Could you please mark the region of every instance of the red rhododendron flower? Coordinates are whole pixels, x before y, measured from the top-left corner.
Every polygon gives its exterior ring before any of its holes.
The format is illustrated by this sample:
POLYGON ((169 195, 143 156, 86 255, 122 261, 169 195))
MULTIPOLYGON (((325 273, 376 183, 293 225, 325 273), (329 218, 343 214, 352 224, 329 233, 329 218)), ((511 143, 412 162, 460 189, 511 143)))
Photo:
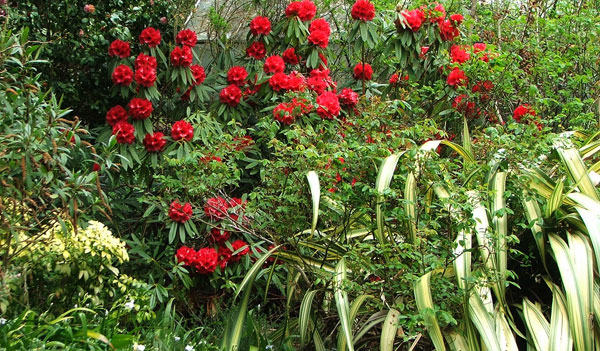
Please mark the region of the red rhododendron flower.
POLYGON ((230 260, 231 260, 232 252, 228 247, 221 245, 218 249, 219 260, 218 264, 222 270, 226 267, 230 260))
POLYGON ((230 85, 222 89, 220 93, 220 102, 228 105, 234 107, 238 105, 240 101, 241 97, 241 91, 239 87, 233 84, 230 84, 230 85))
POLYGON ((351 10, 351 15, 353 19, 357 20, 366 21, 372 21, 375 15, 375 10, 374 6, 370 1, 366 0, 357 0, 353 6, 351 10))
POLYGON ((206 77, 206 74, 203 66, 199 65, 193 65, 189 67, 191 68, 190 69, 194 78, 194 85, 201 85, 204 81, 206 77))
POLYGON ((263 35, 269 35, 269 34, 271 30, 271 24, 270 20, 266 17, 260 16, 256 16, 250 23, 250 31, 252 34, 257 36, 262 34, 263 35))
POLYGON ((202 248, 197 251, 195 257, 194 262, 194 266, 200 274, 209 274, 215 271, 219 260, 219 256, 217 252, 214 248, 202 248))
POLYGON ((188 67, 192 64, 193 57, 191 48, 187 46, 181 47, 176 47, 171 51, 170 58, 171 64, 176 67, 188 67))
POLYGON ((330 25, 329 24, 325 19, 320 18, 312 21, 309 27, 309 32, 317 31, 319 30, 325 32, 329 36, 331 33, 330 25))
POLYGON ((176 141, 182 140, 191 141, 194 135, 194 130, 192 125, 186 121, 180 120, 181 121, 176 121, 173 125, 171 129, 171 137, 176 141))
POLYGON ((464 19, 464 17, 460 14, 452 14, 450 17, 450 21, 451 21, 456 25, 454 26, 459 26, 462 22, 464 19))
POLYGON ((205 204, 204 209, 205 215, 211 219, 216 220, 221 220, 227 217, 227 211, 229 207, 229 203, 224 198, 220 197, 214 197, 208 199, 205 204))
POLYGON ((474 43, 473 45, 473 49, 474 53, 478 53, 483 51, 486 50, 486 44, 484 43, 474 43))
POLYGON ((312 1, 308 0, 304 0, 302 1, 297 1, 290 3, 286 9, 286 17, 298 16, 302 21, 308 21, 315 17, 316 11, 316 6, 312 1))
POLYGON ((183 29, 177 34, 176 39, 176 44, 184 46, 193 47, 196 45, 197 41, 197 35, 193 30, 187 29, 183 29))
POLYGON ((266 74, 273 74, 277 73, 284 72, 285 68, 285 64, 284 59, 279 56, 275 55, 267 58, 265 61, 263 68, 266 74))
POLYGON ((356 64, 353 70, 354 76, 355 79, 360 80, 371 80, 372 78, 373 71, 371 65, 367 63, 359 63, 357 64, 356 64))
POLYGON ((126 58, 130 56, 130 52, 131 52, 129 43, 118 39, 115 39, 110 45, 108 51, 109 56, 117 56, 121 58, 126 58))
POLYGON ((237 240, 232 243, 232 247, 235 253, 239 250, 241 250, 236 254, 232 255, 230 261, 235 262, 239 261, 242 257, 243 256, 248 254, 250 250, 249 245, 243 241, 241 240, 237 240))
POLYGON ((149 117, 153 111, 152 103, 148 100, 143 98, 134 98, 129 101, 128 107, 128 111, 130 116, 135 120, 143 120, 149 117))
POLYGON ((489 92, 493 89, 494 85, 490 80, 486 80, 486 81, 476 83, 472 88, 472 92, 476 93, 480 93, 480 99, 484 101, 489 99, 490 98, 489 94, 486 94, 489 92))
POLYGON ((282 57, 285 63, 292 65, 297 65, 299 62, 299 58, 297 54, 295 52, 295 48, 288 48, 282 53, 282 57))
POLYGON ((513 118, 514 118, 516 122, 520 123, 522 118, 528 115, 531 116, 536 116, 536 113, 534 109, 529 106, 531 105, 525 104, 521 105, 520 105, 516 108, 515 109, 513 113, 513 118))
POLYGON ((398 84, 399 80, 399 76, 398 73, 395 73, 391 75, 389 79, 389 83, 390 85, 394 85, 398 84))
POLYGON ((130 85, 133 80, 133 72, 129 66, 125 65, 121 65, 117 66, 114 70, 112 74, 112 80, 115 85, 126 86, 130 85))
POLYGON ((181 263, 183 262, 185 266, 192 266, 194 262, 196 253, 196 251, 192 248, 185 246, 183 246, 178 249, 176 253, 176 257, 178 262, 181 263))
POLYGON ((451 41, 458 37, 460 34, 459 30, 456 28, 450 20, 446 20, 439 22, 438 25, 440 32, 441 39, 445 41, 451 41))
POLYGON ((306 81, 304 77, 299 73, 295 71, 292 71, 287 77, 287 90, 294 91, 304 91, 304 90, 306 86, 306 81))
POLYGON ((425 46, 421 47, 421 49, 420 58, 424 58, 426 54, 429 50, 430 47, 428 46, 425 46))
POLYGON ((448 76, 447 80, 447 84, 454 87, 462 85, 466 85, 468 83, 468 79, 465 74, 466 73, 458 68, 454 68, 450 73, 448 76))
POLYGON ((239 86, 243 86, 247 77, 248 77, 248 73, 245 68, 246 67, 240 66, 235 66, 230 68, 227 74, 227 79, 228 83, 233 84, 239 86))
POLYGON ((180 204, 178 200, 174 200, 170 205, 168 213, 169 217, 174 221, 180 223, 184 223, 191 218, 193 213, 191 204, 187 201, 184 205, 180 204))
POLYGON ((153 48, 159 45, 161 40, 161 35, 160 31, 154 28, 150 27, 144 29, 141 33, 139 37, 139 40, 140 44, 145 44, 149 46, 147 47, 153 48))
POLYGON ((358 102, 358 94, 351 89, 349 88, 344 88, 338 96, 339 100, 340 103, 345 106, 352 108, 356 106, 358 102))
POLYGON ((332 119, 336 116, 338 116, 340 112, 340 105, 339 100, 336 94, 332 92, 325 92, 317 97, 316 102, 318 106, 317 110, 317 114, 323 119, 332 119))
POLYGON ((208 237, 209 241, 213 242, 214 243, 223 243, 227 241, 230 237, 230 232, 224 230, 218 227, 214 227, 216 228, 212 228, 208 237))
POLYGON ((136 70, 135 75, 135 79, 136 83, 140 85, 145 87, 149 87, 153 86, 156 80, 156 70, 148 66, 143 66, 136 70))
POLYGON ((144 146, 148 152, 158 152, 162 151, 162 150, 166 144, 166 140, 164 138, 164 134, 160 132, 156 132, 153 134, 149 134, 149 133, 144 137, 143 144, 144 146))
POLYGON ((450 52, 451 61, 454 62, 461 64, 469 60, 470 59, 470 55, 469 55, 464 48, 458 45, 452 45, 450 52))
POLYGON ((112 134, 116 136, 117 142, 121 144, 132 144, 135 139, 135 135, 134 134, 135 130, 133 125, 125 121, 120 121, 113 126, 112 134))
POLYGON ((108 111, 106 115, 106 119, 107 123, 111 126, 113 126, 119 122, 123 121, 127 121, 128 117, 127 110, 126 112, 125 108, 120 105, 116 105, 109 110, 108 111))
POLYGON ((135 61, 134 66, 136 70, 140 69, 142 67, 148 67, 152 69, 156 70, 157 66, 157 61, 155 57, 141 53, 136 57, 135 61))
POLYGON ((256 59, 259 60, 263 59, 266 55, 266 50, 265 45, 261 42, 254 42, 246 49, 246 53, 248 57, 251 57, 256 59))
POLYGON ((329 36, 326 32, 318 30, 315 30, 310 33, 307 39, 312 44, 318 46, 322 48, 327 48, 329 40, 329 36))
POLYGON ((269 84, 274 91, 287 90, 289 85, 289 76, 281 72, 279 72, 272 76, 269 80, 269 84))
POLYGON ((411 11, 405 10, 404 9, 401 13, 405 20, 406 25, 414 32, 418 31, 423 23, 425 19, 425 13, 420 9, 415 9, 411 11))
POLYGON ((429 18, 431 23, 438 23, 444 20, 444 19, 446 15, 446 11, 443 5, 438 3, 437 3, 433 10, 429 14, 429 18))
POLYGON ((284 124, 290 125, 290 124, 294 122, 293 109, 293 107, 291 103, 279 103, 281 104, 277 105, 273 111, 273 115, 276 120, 284 124))
POLYGON ((462 113, 467 117, 470 118, 476 117, 478 115, 478 111, 476 109, 475 103, 471 101, 468 101, 468 96, 465 94, 461 94, 455 98, 452 104, 453 108, 462 113))

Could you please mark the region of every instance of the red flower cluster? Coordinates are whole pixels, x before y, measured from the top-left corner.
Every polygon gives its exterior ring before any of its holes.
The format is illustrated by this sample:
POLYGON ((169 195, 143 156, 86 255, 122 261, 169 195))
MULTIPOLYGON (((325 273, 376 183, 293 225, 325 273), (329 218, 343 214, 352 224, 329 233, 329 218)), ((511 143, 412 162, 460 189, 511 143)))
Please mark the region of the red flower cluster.
POLYGON ((272 56, 271 56, 266 59, 263 67, 265 73, 269 74, 282 73, 284 72, 285 68, 285 63, 282 57, 276 55, 272 56))
POLYGON ((112 134, 116 136, 117 142, 121 144, 132 144, 135 139, 135 135, 134 134, 135 130, 133 125, 132 125, 126 121, 120 121, 113 126, 112 134))
POLYGON ((473 52, 476 54, 478 54, 479 59, 485 62, 489 62, 490 59, 488 54, 484 52, 486 49, 486 44, 484 43, 477 43, 473 44, 473 52), (484 54, 479 54, 482 53, 484 54))
POLYGON ((193 85, 201 85, 204 81, 206 77, 206 74, 203 66, 199 65, 194 65, 190 66, 190 69, 194 78, 194 82, 193 85))
POLYGON ((371 80, 372 78, 373 71, 371 65, 367 63, 359 63, 357 64, 356 64, 353 70, 354 76, 355 79, 360 80, 371 80))
POLYGON ((302 1, 296 1, 289 4, 285 11, 287 18, 297 16, 303 21, 308 21, 312 19, 316 14, 316 6, 312 1, 308 0, 304 0, 302 1))
POLYGON ((197 34, 192 30, 188 29, 184 29, 179 32, 176 37, 176 43, 179 45, 190 47, 194 47, 196 45, 197 41, 197 34))
POLYGON ((465 74, 465 72, 460 69, 456 67, 450 73, 447 78, 447 84, 454 87, 458 86, 465 85, 468 83, 468 79, 465 74))
POLYGON ((262 34, 263 35, 269 35, 269 34, 271 30, 271 25, 270 20, 266 17, 260 16, 256 16, 250 23, 250 31, 252 34, 257 36, 262 34))
POLYGON ((150 27, 144 29, 141 33, 139 37, 139 40, 140 44, 145 44, 149 46, 147 47, 153 48, 159 45, 161 40, 161 35, 160 31, 154 28, 150 27))
POLYGON ((282 53, 282 57, 285 63, 292 65, 297 65, 299 62, 299 58, 295 52, 295 48, 288 48, 282 53))
POLYGON ((421 47, 421 49, 420 58, 424 58, 427 53, 428 52, 430 47, 428 46, 425 46, 421 47))
POLYGON ((228 105, 234 107, 238 105, 241 99, 241 89, 237 85, 231 84, 221 90, 220 95, 220 102, 228 105))
POLYGON ((445 41, 451 41, 458 37, 460 34, 459 30, 453 22, 449 20, 443 20, 445 21, 438 22, 438 25, 441 39, 445 41))
POLYGON ((130 44, 127 42, 121 41, 123 40, 115 39, 110 45, 108 51, 109 56, 116 56, 121 58, 125 58, 129 57, 131 53, 130 44))
POLYGON ((485 101, 489 99, 489 97, 488 93, 493 89, 494 85, 490 80, 486 80, 486 81, 476 83, 472 88, 472 92, 475 93, 480 93, 480 97, 482 101, 485 101))
POLYGON ((443 5, 438 3, 436 3, 436 5, 433 10, 434 11, 429 11, 428 16, 430 20, 431 23, 439 23, 444 20, 444 19, 446 15, 446 11, 443 5))
POLYGON ((144 137, 143 144, 144 146, 148 152, 158 152, 162 151, 162 150, 166 144, 166 140, 164 138, 164 134, 160 132, 156 132, 153 134, 149 134, 149 133, 144 137))
POLYGON ((216 269, 219 259, 219 255, 214 248, 202 248, 197 251, 193 249, 186 246, 181 246, 177 251, 176 256, 177 260, 187 266, 191 266, 195 267, 197 271, 201 274, 208 274, 213 273, 216 269))
POLYGON ((128 117, 127 110, 126 112, 125 108, 120 105, 117 105, 108 110, 108 111, 106 115, 106 119, 107 123, 111 126, 113 126, 119 122, 123 121, 127 121, 128 117))
POLYGON ((188 46, 184 46, 180 47, 175 47, 172 51, 170 55, 170 60, 172 65, 176 67, 189 67, 192 63, 193 57, 191 48, 188 46))
POLYGON ((324 19, 320 18, 312 21, 309 27, 309 32, 320 31, 325 32, 329 37, 331 33, 330 24, 324 19))
POLYGON ((144 87, 152 87, 156 80, 156 70, 149 66, 142 66, 137 68, 134 77, 137 84, 144 87))
POLYGON ((246 49, 246 53, 248 57, 254 58, 258 60, 262 60, 266 55, 266 50, 265 45, 261 42, 254 42, 246 49))
POLYGON ((310 76, 307 80, 307 86, 313 91, 320 95, 324 92, 329 88, 335 88, 335 84, 332 79, 329 75, 330 71, 327 69, 314 69, 310 72, 310 76))
POLYGON ((112 74, 112 80, 115 85, 126 86, 130 85, 133 80, 133 72, 132 70, 129 66, 122 64, 115 68, 112 74))
POLYGON ((130 116, 135 120, 143 120, 149 117, 153 111, 152 103, 148 100, 143 98, 134 98, 129 101, 128 107, 128 111, 130 116))
POLYGON ((323 119, 333 119, 334 117, 339 115, 341 109, 340 105, 339 100, 336 94, 332 92, 325 92, 317 97, 316 102, 318 106, 317 110, 317 114, 323 119))
POLYGON ((351 15, 353 19, 357 20, 366 21, 372 21, 375 15, 375 10, 374 6, 370 1, 366 0, 357 0, 353 6, 351 10, 351 15))
POLYGON ((243 86, 247 77, 248 77, 248 73, 245 68, 246 67, 240 66, 235 66, 230 68, 227 74, 227 79, 228 83, 233 84, 237 86, 243 86))
POLYGON ((187 202, 182 206, 177 199, 170 204, 168 215, 174 222, 183 223, 187 222, 191 218, 193 213, 191 203, 187 202))
POLYGON ((531 105, 525 104, 521 105, 520 105, 516 108, 515 109, 513 113, 513 117, 516 122, 521 123, 522 118, 527 116, 531 116, 535 117, 536 113, 534 109, 529 106, 531 105))
POLYGON ((476 108, 475 102, 471 101, 468 101, 468 96, 465 94, 461 94, 455 98, 452 104, 453 108, 462 113, 468 118, 473 118, 478 116, 480 112, 476 108))
POLYGON ((451 62, 456 63, 462 64, 470 59, 470 56, 462 46, 456 45, 452 45, 450 51, 451 62))
POLYGON ((276 120, 284 124, 289 125, 294 122, 296 118, 307 113, 311 111, 311 105, 304 99, 300 99, 293 98, 291 102, 285 103, 280 103, 273 111, 273 115, 276 120))
POLYGON ((136 70, 137 70, 143 67, 147 67, 155 70, 157 67, 157 61, 155 57, 141 53, 136 57, 135 61, 134 66, 136 70))
POLYGON ((229 215, 233 220, 237 220, 239 216, 237 212, 243 210, 244 204, 241 199, 237 198, 232 198, 229 202, 221 197, 214 197, 208 199, 205 204, 204 209, 205 215, 211 219, 216 221, 225 219, 229 215))
POLYGON ((340 104, 350 108, 352 108, 356 106, 358 102, 358 94, 351 89, 349 88, 344 88, 338 96, 338 97, 340 104))
POLYGON ((419 8, 409 11, 404 9, 401 13, 404 18, 405 23, 413 32, 417 32, 425 20, 425 14, 423 10, 419 8))
POLYGON ((171 130, 171 137, 176 141, 182 140, 191 141, 194 135, 194 130, 192 125, 184 120, 181 120, 174 123, 171 130))
POLYGON ((249 245, 243 241, 241 240, 236 240, 231 244, 234 251, 236 253, 239 249, 240 251, 236 254, 235 254, 231 257, 230 261, 235 262, 239 261, 242 257, 243 256, 249 253, 249 245))
POLYGON ((322 48, 327 48, 329 41, 329 37, 331 33, 329 25, 325 20, 321 19, 316 19, 318 20, 313 21, 309 27, 309 32, 308 41, 312 44, 318 46, 322 48))
POLYGON ((212 228, 208 237, 209 240, 214 243, 223 243, 227 241, 230 237, 230 232, 224 230, 218 227, 214 227, 216 228, 212 228))

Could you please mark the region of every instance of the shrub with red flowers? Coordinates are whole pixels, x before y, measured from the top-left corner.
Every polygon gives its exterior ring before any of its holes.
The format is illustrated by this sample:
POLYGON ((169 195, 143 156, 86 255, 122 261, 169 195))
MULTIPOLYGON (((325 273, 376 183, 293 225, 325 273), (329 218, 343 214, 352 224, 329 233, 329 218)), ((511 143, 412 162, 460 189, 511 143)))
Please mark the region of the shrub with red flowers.
POLYGON ((522 119, 524 119, 524 117, 530 116, 534 117, 536 116, 536 112, 535 111, 530 105, 526 104, 523 104, 516 107, 513 112, 513 118, 517 123, 521 123, 522 119))
POLYGON ((422 9, 416 9, 409 11, 410 10, 405 10, 401 13, 405 21, 406 26, 412 30, 413 32, 417 32, 421 27, 421 26, 425 20, 425 14, 422 9))
POLYGON ((248 73, 245 68, 246 67, 240 66, 235 66, 231 68, 230 68, 227 74, 227 79, 228 83, 233 84, 239 86, 243 86, 245 83, 246 78, 248 77, 248 73))
POLYGON ((133 70, 128 66, 124 64, 117 66, 114 70, 112 74, 112 80, 115 85, 124 86, 128 86, 132 83, 133 79, 133 70))
POLYGON ((372 21, 375 16, 375 9, 374 4, 367 0, 357 0, 354 4, 351 10, 351 15, 353 19, 363 21, 372 21))
POLYGON ((160 44, 161 40, 161 35, 160 31, 154 28, 150 27, 144 29, 139 36, 139 40, 140 44, 144 44, 151 48, 157 47, 160 44))
POLYGON ((132 144, 135 139, 134 131, 135 132, 134 126, 126 121, 120 121, 113 126, 112 133, 114 135, 116 135, 117 142, 121 144, 132 144))
POLYGON ((176 47, 171 51, 170 56, 171 64, 176 67, 189 67, 192 63, 193 59, 193 55, 190 47, 186 46, 176 47))
POLYGON ((193 85, 201 85, 204 81, 206 79, 206 75, 204 67, 200 65, 191 65, 190 68, 194 81, 193 80, 193 85))
POLYGON ((299 62, 299 58, 295 51, 295 48, 288 48, 282 53, 282 57, 285 63, 292 65, 297 65, 299 62))
POLYGON ((467 52, 462 46, 456 45, 452 45, 450 49, 450 52, 451 62, 460 64, 464 63, 470 59, 470 55, 467 52))
POLYGON ((109 56, 115 56, 121 58, 128 58, 131 54, 130 44, 127 42, 117 39, 110 44, 108 51, 109 56))
POLYGON ((358 80, 370 80, 372 79, 373 71, 371 65, 367 63, 360 63, 356 64, 353 70, 354 78, 358 80))
POLYGON ((231 84, 221 90, 220 95, 220 102, 228 105, 233 107, 237 106, 240 102, 242 95, 240 88, 237 85, 231 84))
POLYGON ((182 205, 178 200, 174 200, 170 205, 168 213, 169 217, 175 222, 184 223, 191 219, 193 213, 191 204, 188 202, 182 205))
POLYGON ((261 35, 269 35, 271 31, 271 24, 270 20, 266 17, 262 16, 257 16, 251 21, 249 26, 250 28, 250 32, 254 35, 256 36, 261 35))
POLYGON ((266 49, 264 43, 260 42, 253 42, 246 50, 246 55, 257 60, 262 60, 266 55, 266 49))
POLYGON ((129 101, 128 107, 128 112, 131 117, 135 120, 143 120, 149 118, 153 111, 152 103, 148 100, 143 98, 134 98, 129 101))
POLYGON ((354 92, 352 89, 348 88, 344 88, 338 96, 340 104, 346 107, 353 108, 357 105, 358 101, 358 93, 354 92))
POLYGON ((135 72, 134 78, 137 84, 144 87, 152 87, 156 80, 156 70, 149 66, 140 66, 135 72))
POLYGON ((127 121, 128 117, 128 116, 127 112, 124 107, 120 105, 116 105, 109 110, 106 115, 106 121, 111 127, 118 123, 119 122, 123 121, 127 121))
POLYGON ((144 146, 148 152, 158 152, 162 151, 166 144, 166 140, 164 138, 164 134, 161 132, 156 132, 152 134, 146 134, 144 138, 143 143, 144 146))
POLYGON ((456 67, 448 74, 447 80, 447 84, 454 87, 465 85, 468 83, 468 79, 464 71, 456 67))
POLYGON ((171 137, 176 141, 182 140, 191 141, 194 135, 194 129, 192 125, 185 121, 181 120, 174 123, 171 129, 171 137))
POLYGON ((204 206, 204 211, 206 216, 213 220, 221 220, 227 217, 227 211, 229 207, 228 201, 221 197, 212 197, 214 198, 209 198, 204 206))
POLYGON ((332 119, 337 116, 338 116, 341 110, 339 100, 336 94, 332 92, 325 92, 317 97, 316 102, 318 106, 317 110, 317 114, 323 119, 332 119))
POLYGON ((316 14, 316 10, 317 10, 315 5, 312 1, 308 0, 304 0, 300 1, 295 1, 289 4, 285 12, 287 17, 299 16, 297 17, 303 21, 309 21, 314 18, 316 14))
POLYGON ((176 37, 176 42, 177 44, 182 46, 193 47, 196 45, 197 41, 197 34, 192 30, 188 29, 184 29, 179 32, 176 37))
POLYGON ((137 70, 143 67, 144 67, 156 70, 157 66, 157 62, 156 58, 150 55, 145 55, 144 53, 140 53, 136 58, 134 64, 135 69, 137 70))
POLYGON ((285 68, 285 63, 282 57, 276 55, 272 56, 271 56, 266 59, 263 67, 265 73, 270 74, 280 73, 284 72, 285 68))

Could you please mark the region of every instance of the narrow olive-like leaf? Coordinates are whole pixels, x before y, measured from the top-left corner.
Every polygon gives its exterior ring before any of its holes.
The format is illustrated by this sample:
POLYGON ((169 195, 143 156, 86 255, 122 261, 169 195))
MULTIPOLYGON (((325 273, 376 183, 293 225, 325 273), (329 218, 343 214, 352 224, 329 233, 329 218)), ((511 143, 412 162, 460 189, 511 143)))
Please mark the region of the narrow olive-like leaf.
POLYGON ((370 330, 374 327, 383 322, 387 316, 387 312, 385 311, 378 311, 369 317, 367 320, 356 334, 354 337, 354 342, 356 343, 370 330))
POLYGON ((257 274, 261 269, 263 265, 266 261, 273 253, 279 249, 281 245, 278 245, 270 250, 259 258, 256 261, 248 271, 242 281, 238 287, 234 296, 234 300, 236 299, 240 292, 246 288, 247 285, 250 290, 250 286, 254 280, 257 274))
POLYGON ((494 315, 494 319, 497 339, 500 346, 503 351, 519 351, 515 338, 508 321, 503 311, 500 307, 504 308, 504 306, 497 305, 494 315))
POLYGON ((569 246, 558 235, 550 234, 549 239, 556 262, 557 262, 565 291, 569 320, 569 324, 576 351, 591 350, 592 344, 592 340, 590 332, 592 329, 588 322, 588 317, 591 313, 591 302, 593 294, 591 280, 592 282, 591 265, 589 261, 592 257, 587 257, 588 252, 585 241, 581 237, 569 234, 569 246))
POLYGON ((314 330, 313 336, 313 340, 315 348, 315 351, 326 351, 326 349, 322 338, 320 335, 320 334, 316 328, 314 330))
POLYGON ((522 198, 522 202, 526 217, 531 227, 531 230, 543 264, 547 271, 546 254, 546 243, 544 229, 540 223, 543 223, 543 219, 541 213, 538 202, 532 198, 527 199, 527 195, 523 193, 522 198))
POLYGON ((536 350, 548 350, 550 343, 550 324, 546 319, 541 311, 540 307, 531 302, 527 297, 523 301, 523 319, 535 346, 536 350))
POLYGON ((385 234, 383 213, 382 208, 382 204, 384 201, 384 191, 389 188, 390 183, 391 183, 396 166, 399 159, 402 154, 393 154, 384 159, 380 167, 376 180, 375 187, 377 192, 376 215, 376 221, 377 225, 375 233, 376 238, 380 244, 385 244, 385 234))
POLYGON ((430 287, 430 280, 431 272, 428 272, 416 281, 414 291, 417 308, 423 317, 425 324, 427 330, 436 350, 439 351, 445 351, 446 349, 440 327, 434 312, 434 307, 430 287))
POLYGON ((466 150, 461 146, 448 140, 443 140, 442 139, 441 144, 448 146, 462 157, 469 163, 474 163, 475 161, 471 153, 466 150))
POLYGON ((600 152, 600 141, 595 141, 583 146, 579 150, 580 155, 583 160, 584 158, 584 160, 593 156, 600 152))
POLYGON ((488 351, 503 351, 501 348, 496 336, 495 325, 494 321, 484 305, 482 300, 478 293, 474 291, 469 298, 468 311, 472 321, 479 333, 482 341, 488 351))
POLYGON ((398 326, 397 326, 400 315, 400 312, 394 309, 390 309, 385 320, 383 324, 380 340, 380 351, 393 351, 394 341, 397 332, 398 326))
MULTIPOLYGON (((362 305, 368 298, 372 298, 374 296, 363 294, 354 299, 351 305, 350 304, 349 312, 350 330, 352 330, 354 326, 353 325, 354 320, 356 320, 359 310, 362 305)), ((338 349, 342 350, 346 350, 346 344, 347 342, 344 333, 338 333, 338 349)), ((353 338, 353 342, 356 342, 356 339, 353 338)))
POLYGON ((569 319, 566 304, 566 300, 560 289, 557 285, 552 284, 551 289, 552 289, 553 297, 551 317, 550 324, 549 351, 571 351, 573 346, 573 339, 572 339, 569 327, 569 319))
POLYGON ((563 162, 567 166, 568 173, 573 182, 577 184, 580 191, 596 201, 600 201, 600 198, 588 175, 586 166, 581 158, 577 149, 573 148, 567 148, 557 147, 557 150, 563 162))
POLYGON ((555 187, 546 205, 544 216, 547 218, 550 218, 552 214, 562 204, 562 200, 564 187, 564 181, 559 181, 555 187))
POLYGON ((597 271, 600 272, 600 212, 600 208, 596 211, 590 211, 576 206, 576 209, 583 220, 586 226, 590 240, 592 244, 597 266, 597 271))
POLYGON ((470 135, 467 121, 465 116, 463 116, 463 148, 465 152, 469 157, 469 158, 474 160, 472 149, 471 139, 470 135))
POLYGON ((493 198, 491 211, 493 216, 492 219, 496 236, 495 245, 494 244, 496 259, 496 267, 499 278, 498 284, 500 296, 498 296, 502 305, 505 300, 505 286, 504 282, 507 274, 507 253, 508 249, 507 246, 508 222, 506 210, 506 204, 504 196, 507 173, 505 172, 497 172, 492 180, 491 189, 493 192, 493 198), (500 214, 497 212, 505 212, 500 214))
MULTIPOLYGON (((337 265, 334 280, 334 295, 339 318, 340 318, 340 327, 345 339, 347 348, 349 351, 353 351, 354 347, 352 337, 351 322, 350 318, 349 303, 347 294, 343 289, 343 283, 347 280, 346 271, 345 259, 341 259, 337 265)), ((337 350, 344 351, 346 348, 337 350)))
POLYGON ((406 214, 408 217, 407 223, 408 231, 408 241, 414 244, 416 240, 417 229, 416 224, 416 215, 417 187, 416 180, 414 175, 411 171, 407 177, 404 192, 405 202, 404 206, 406 214))
POLYGON ((313 215, 311 227, 311 236, 314 235, 318 220, 319 209, 320 195, 320 186, 319 179, 317 173, 313 171, 309 171, 306 176, 309 183, 311 194, 313 210, 313 215))
POLYGON ((301 342, 303 345, 307 344, 309 340, 308 337, 310 332, 309 327, 311 320, 311 315, 312 303, 315 296, 317 292, 316 290, 309 290, 304 296, 300 306, 299 317, 299 323, 301 342))

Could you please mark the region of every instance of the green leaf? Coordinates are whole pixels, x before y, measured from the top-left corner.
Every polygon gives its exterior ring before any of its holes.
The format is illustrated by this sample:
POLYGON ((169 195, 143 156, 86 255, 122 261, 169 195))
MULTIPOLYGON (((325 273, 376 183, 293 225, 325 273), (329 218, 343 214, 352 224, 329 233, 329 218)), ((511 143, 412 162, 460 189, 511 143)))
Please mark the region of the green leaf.
POLYGON ((309 341, 308 336, 310 332, 309 327, 311 320, 311 316, 312 302, 318 290, 309 290, 304 296, 300 306, 299 315, 299 319, 300 337, 302 345, 306 345, 309 341))
MULTIPOLYGON (((340 327, 345 339, 349 351, 353 351, 354 349, 351 326, 352 322, 350 319, 349 303, 347 293, 343 289, 343 283, 347 280, 345 260, 341 259, 337 265, 334 280, 334 295, 339 318, 340 318, 340 327)), ((345 351, 345 348, 338 350, 341 351, 345 351)))
POLYGON ((378 196, 377 195, 376 212, 376 217, 377 227, 375 232, 375 236, 380 244, 385 244, 384 218, 383 217, 382 204, 384 201, 384 194, 385 190, 389 189, 397 163, 402 154, 394 154, 387 157, 381 164, 376 181, 375 186, 378 196))
POLYGON ((417 280, 415 284, 414 291, 417 308, 423 317, 427 331, 437 351, 445 351, 446 349, 443 339, 440 327, 434 312, 434 307, 431 293, 430 280, 431 272, 428 272, 417 280))
POLYGON ((317 173, 313 171, 309 171, 306 176, 308 180, 310 188, 312 201, 313 211, 313 215, 311 227, 311 237, 313 236, 317 225, 318 219, 319 210, 320 192, 320 188, 319 179, 317 173))
POLYGON ((478 330, 482 340, 488 351, 503 351, 496 336, 495 324, 494 321, 490 315, 477 291, 473 291, 469 299, 468 307, 469 315, 476 329, 478 330))
POLYGON ((547 321, 538 305, 534 304, 526 297, 523 301, 523 319, 535 346, 537 350, 548 350, 550 343, 550 323, 547 321))
POLYGON ((587 169, 577 149, 573 148, 567 148, 565 149, 560 146, 555 146, 563 162, 567 167, 569 175, 573 182, 575 182, 581 192, 596 201, 600 201, 600 198, 588 174, 587 169))
POLYGON ((390 309, 385 320, 383 324, 380 340, 380 351, 393 351, 394 341, 397 331, 398 327, 398 323, 400 315, 400 312, 394 309, 390 309))
POLYGON ((416 180, 414 175, 411 171, 407 177, 405 185, 405 189, 404 193, 405 201, 404 208, 408 217, 408 241, 414 244, 416 243, 417 229, 417 211, 416 207, 417 199, 417 187, 416 180))

